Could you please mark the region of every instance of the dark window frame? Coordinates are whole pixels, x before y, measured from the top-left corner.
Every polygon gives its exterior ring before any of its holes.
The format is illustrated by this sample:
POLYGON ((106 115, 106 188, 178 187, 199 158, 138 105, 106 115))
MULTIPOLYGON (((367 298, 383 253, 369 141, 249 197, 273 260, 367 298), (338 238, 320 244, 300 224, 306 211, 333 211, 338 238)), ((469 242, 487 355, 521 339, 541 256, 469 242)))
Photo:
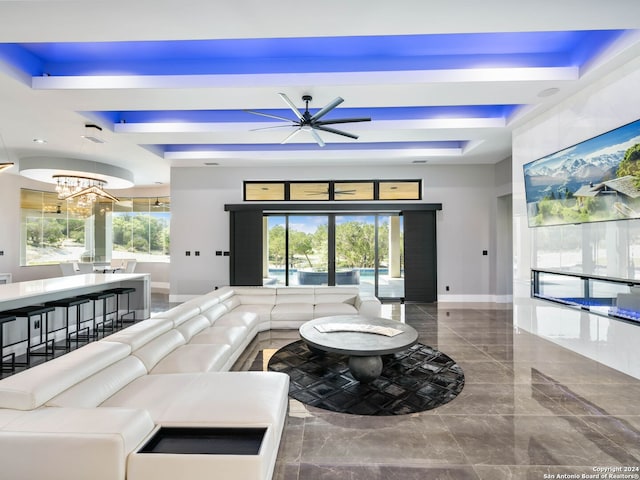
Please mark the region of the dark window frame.
POLYGON ((369 200, 358 200, 361 201, 386 202, 413 201, 422 201, 423 197, 422 179, 381 179, 375 180, 359 179, 355 180, 346 179, 342 180, 292 180, 270 181, 251 181, 247 180, 243 182, 243 201, 248 202, 263 202, 267 201, 282 202, 312 202, 316 201, 347 202, 351 199, 335 199, 336 184, 351 183, 373 183, 373 198, 369 200), (304 184, 306 183, 310 184, 319 183, 328 183, 328 200, 299 199, 291 199, 291 194, 290 190, 292 184, 304 184), (388 183, 413 183, 417 184, 418 198, 410 198, 380 199, 380 185, 388 183), (247 185, 254 184, 282 184, 284 188, 284 198, 281 200, 273 200, 251 199, 247 198, 247 185))

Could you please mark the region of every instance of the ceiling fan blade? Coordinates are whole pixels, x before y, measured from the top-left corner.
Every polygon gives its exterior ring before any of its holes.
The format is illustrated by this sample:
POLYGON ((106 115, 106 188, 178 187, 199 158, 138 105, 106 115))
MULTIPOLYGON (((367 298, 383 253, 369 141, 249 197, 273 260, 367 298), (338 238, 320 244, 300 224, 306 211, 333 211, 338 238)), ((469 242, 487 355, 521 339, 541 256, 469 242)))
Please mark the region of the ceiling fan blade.
POLYGON ((244 110, 244 111, 249 113, 266 117, 285 121, 289 122, 293 122, 292 121, 291 119, 275 115, 263 113, 261 112, 249 110, 244 110))
POLYGON ((283 128, 289 128, 299 126, 297 123, 290 123, 292 124, 282 125, 278 125, 266 127, 262 127, 249 130, 250 131, 257 131, 270 129, 283 128))
POLYGON ((295 114, 299 120, 303 120, 303 116, 293 102, 288 98, 286 94, 282 93, 279 93, 280 96, 295 114))
POLYGON ((354 139, 360 138, 356 135, 346 132, 323 126, 315 126, 314 128, 318 130, 324 131, 335 134, 347 137, 354 139))
POLYGON ((312 129, 311 132, 312 135, 320 147, 324 147, 325 145, 325 143, 320 136, 315 130, 316 129, 312 129))
POLYGON ((355 194, 356 190, 335 190, 334 193, 336 194, 340 194, 351 195, 355 194))
POLYGON ((367 118, 363 117, 361 118, 351 118, 339 119, 323 121, 314 122, 314 125, 325 125, 345 123, 366 122, 372 121, 371 120, 371 118, 367 118))
POLYGON ((281 144, 285 144, 287 143, 298 134, 302 131, 302 128, 298 128, 298 129, 294 131, 281 142, 281 144))
POLYGON ((314 114, 311 118, 311 122, 316 121, 328 113, 333 109, 343 102, 344 102, 344 98, 338 97, 319 111, 314 114))

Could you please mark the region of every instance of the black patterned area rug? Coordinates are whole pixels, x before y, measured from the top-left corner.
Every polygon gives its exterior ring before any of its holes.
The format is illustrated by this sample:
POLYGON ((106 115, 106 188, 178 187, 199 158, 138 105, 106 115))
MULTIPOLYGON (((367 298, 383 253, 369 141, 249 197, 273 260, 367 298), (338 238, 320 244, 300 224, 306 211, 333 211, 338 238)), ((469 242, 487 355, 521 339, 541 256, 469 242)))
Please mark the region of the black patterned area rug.
POLYGON ((348 369, 348 357, 329 353, 317 353, 310 351, 304 341, 299 340, 280 349, 271 358, 268 365, 269 370, 287 373, 290 378, 289 396, 307 405, 340 413, 383 416, 408 414, 432 409, 450 402, 463 390, 464 376, 462 369, 447 355, 428 346, 419 343, 401 352, 383 357, 383 370, 380 377, 368 384, 361 383, 353 378, 348 369))

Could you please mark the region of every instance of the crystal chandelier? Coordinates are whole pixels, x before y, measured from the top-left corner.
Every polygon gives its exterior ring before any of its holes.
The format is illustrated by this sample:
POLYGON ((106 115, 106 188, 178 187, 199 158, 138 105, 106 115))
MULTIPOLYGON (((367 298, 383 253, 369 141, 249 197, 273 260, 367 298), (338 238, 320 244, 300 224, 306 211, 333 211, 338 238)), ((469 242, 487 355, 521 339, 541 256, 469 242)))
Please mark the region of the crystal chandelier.
POLYGON ((58 194, 58 198, 70 202, 76 200, 78 207, 90 207, 100 198, 105 198, 117 203, 118 199, 104 190, 104 186, 108 183, 103 180, 88 177, 72 175, 54 175, 53 178, 56 182, 55 190, 58 194))

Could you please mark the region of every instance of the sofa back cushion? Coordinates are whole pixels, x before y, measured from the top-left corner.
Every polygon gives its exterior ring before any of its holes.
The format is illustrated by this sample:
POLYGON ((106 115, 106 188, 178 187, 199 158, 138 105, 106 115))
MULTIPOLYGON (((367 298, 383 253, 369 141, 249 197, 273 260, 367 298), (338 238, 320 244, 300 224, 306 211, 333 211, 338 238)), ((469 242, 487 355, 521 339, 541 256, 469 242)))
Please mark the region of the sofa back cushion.
POLYGON ((200 314, 201 308, 196 304, 187 302, 164 312, 157 314, 154 318, 171 320, 174 326, 178 326, 197 315, 200 314))
POLYGON ((71 352, 42 364, 6 378, 0 381, 0 408, 11 408, 21 410, 31 410, 39 407, 52 398, 101 370, 128 356, 131 351, 130 346, 122 343, 100 341, 91 343, 71 352))
POLYGON ((139 322, 113 334, 103 339, 102 341, 117 342, 131 346, 131 350, 135 350, 173 328, 173 321, 166 319, 160 319, 154 318, 139 322))
POLYGON ((147 370, 141 360, 131 355, 109 366, 71 387, 47 402, 46 406, 61 407, 91 408, 96 407, 120 390, 129 383, 137 378, 147 374, 147 370))
POLYGON ((206 317, 210 324, 213 325, 217 319, 226 314, 230 310, 223 304, 217 304, 212 306, 207 309, 202 311, 202 316, 206 317))
POLYGON ((204 295, 199 296, 192 300, 193 304, 199 307, 201 312, 221 302, 220 296, 217 290, 204 295))
POLYGON ((313 305, 315 300, 314 289, 311 287, 307 288, 301 287, 285 287, 283 288, 277 288, 276 301, 276 305, 285 304, 289 304, 293 303, 313 305))
POLYGON ((239 296, 234 295, 222 301, 221 304, 222 305, 228 310, 226 311, 230 311, 232 310, 241 304, 239 296))
POLYGON ((187 342, 195 335, 206 328, 209 328, 211 325, 210 321, 203 315, 198 315, 185 322, 176 328, 176 329, 184 338, 186 342, 187 342))
POLYGON ((215 295, 219 298, 221 303, 235 295, 235 287, 226 286, 221 288, 220 288, 210 293, 215 295))
POLYGON ((156 364, 163 358, 175 349, 186 343, 185 338, 176 330, 174 329, 169 331, 149 342, 140 348, 132 352, 132 354, 141 360, 148 372, 151 371, 156 364))
POLYGON ((275 305, 276 289, 267 287, 234 287, 235 292, 235 296, 238 296, 241 304, 244 305, 275 305))
POLYGON ((358 288, 350 287, 341 287, 337 286, 335 287, 327 286, 329 287, 314 288, 315 299, 314 304, 337 303, 345 303, 350 305, 354 305, 357 297, 359 294, 358 288))

